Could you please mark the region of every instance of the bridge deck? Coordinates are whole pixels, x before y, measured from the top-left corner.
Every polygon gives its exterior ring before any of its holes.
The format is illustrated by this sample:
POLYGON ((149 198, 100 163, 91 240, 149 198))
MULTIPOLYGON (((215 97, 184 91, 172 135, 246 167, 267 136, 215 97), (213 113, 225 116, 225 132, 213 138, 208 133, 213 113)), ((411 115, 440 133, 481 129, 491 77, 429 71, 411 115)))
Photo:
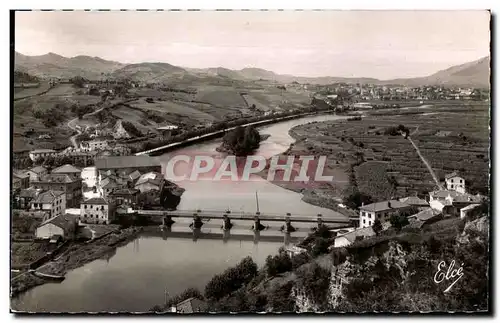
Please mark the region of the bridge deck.
MULTIPOLYGON (((222 220, 225 216, 232 220, 251 220, 253 221, 256 216, 262 221, 284 221, 288 218, 293 222, 317 223, 319 217, 316 215, 312 216, 302 215, 291 215, 289 216, 281 214, 269 214, 269 213, 257 215, 252 213, 234 212, 227 214, 225 212, 211 211, 204 211, 200 212, 194 211, 167 211, 145 210, 134 210, 138 215, 151 216, 167 216, 183 218, 193 218, 194 214, 203 219, 218 219, 222 220)), ((327 217, 321 216, 322 221, 325 223, 349 223, 350 219, 346 218, 327 217)))

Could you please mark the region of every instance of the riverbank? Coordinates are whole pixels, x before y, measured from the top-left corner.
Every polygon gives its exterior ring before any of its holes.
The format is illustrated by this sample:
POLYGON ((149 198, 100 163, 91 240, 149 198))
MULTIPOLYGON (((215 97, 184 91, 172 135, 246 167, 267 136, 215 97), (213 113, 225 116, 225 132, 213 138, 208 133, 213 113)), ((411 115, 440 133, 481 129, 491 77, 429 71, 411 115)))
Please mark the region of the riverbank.
MULTIPOLYGON (((302 194, 302 201, 312 205, 333 210, 347 217, 354 217, 358 214, 353 211, 339 206, 342 202, 342 193, 348 184, 349 180, 348 171, 348 164, 338 161, 340 160, 331 154, 332 150, 328 145, 330 143, 321 141, 321 133, 318 134, 317 122, 312 122, 291 128, 287 133, 295 140, 286 151, 280 155, 279 164, 285 164, 288 156, 327 156, 323 175, 328 176, 333 176, 333 182, 316 182, 312 181, 306 182, 284 181, 272 181, 273 184, 285 189, 302 194)), ((297 157, 292 172, 292 178, 298 174, 300 166, 297 157)), ((258 174, 266 179, 268 173, 267 168, 258 174)), ((348 122, 345 120, 339 120, 335 121, 326 121, 329 123, 339 123, 348 122)))
MULTIPOLYGON (((95 260, 112 256, 118 247, 125 245, 136 238, 143 229, 141 226, 124 229, 88 243, 82 242, 73 242, 64 253, 59 256, 54 260, 47 263, 35 270, 40 273, 58 276, 63 276, 69 271, 75 269, 95 260)), ((11 279, 11 297, 14 297, 34 287, 47 283, 52 281, 34 276, 31 272, 26 272, 16 276, 11 279)))

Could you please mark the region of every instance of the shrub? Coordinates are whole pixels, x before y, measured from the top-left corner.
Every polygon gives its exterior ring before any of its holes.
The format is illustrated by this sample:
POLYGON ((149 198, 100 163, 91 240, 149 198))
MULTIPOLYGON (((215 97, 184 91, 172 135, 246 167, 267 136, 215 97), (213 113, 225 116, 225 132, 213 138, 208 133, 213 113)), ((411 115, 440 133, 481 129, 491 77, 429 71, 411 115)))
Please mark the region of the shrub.
POLYGON ((228 269, 221 274, 214 276, 208 283, 205 288, 205 296, 208 298, 217 300, 237 290, 250 281, 257 275, 257 266, 251 257, 247 257, 234 267, 228 269))
POLYGON ((316 257, 322 254, 328 253, 328 248, 330 244, 329 243, 327 239, 323 238, 316 238, 312 249, 312 253, 313 257, 316 257))
POLYGON ((409 224, 408 218, 406 216, 399 214, 393 214, 390 218, 390 222, 392 226, 399 230, 403 227, 409 224))
POLYGON ((275 276, 278 274, 286 272, 292 270, 292 262, 290 258, 286 252, 281 252, 277 255, 273 256, 269 255, 266 259, 266 265, 267 275, 271 277, 275 276))

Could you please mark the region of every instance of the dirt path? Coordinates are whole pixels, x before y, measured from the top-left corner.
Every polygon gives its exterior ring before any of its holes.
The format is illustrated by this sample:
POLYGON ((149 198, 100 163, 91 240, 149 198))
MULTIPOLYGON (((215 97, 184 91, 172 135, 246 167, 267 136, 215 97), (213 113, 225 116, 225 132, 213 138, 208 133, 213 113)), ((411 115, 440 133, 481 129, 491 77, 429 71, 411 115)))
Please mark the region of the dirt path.
MULTIPOLYGON (((70 137, 70 140, 74 148, 77 149, 79 148, 76 140, 77 136, 78 136, 82 133, 74 124, 79 118, 77 117, 68 121, 67 126, 72 130, 77 131, 77 134, 70 137)), ((84 118, 88 116, 94 115, 102 111, 105 107, 106 106, 102 106, 102 107, 92 112, 86 114, 81 117, 84 118)), ((102 101, 98 104, 102 104, 106 101, 102 101)))
MULTIPOLYGON (((418 147, 410 137, 408 136, 407 140, 408 139, 414 147, 417 153, 422 161, 428 169, 433 179, 438 187, 442 190, 443 188, 440 183, 438 179, 431 166, 421 153, 418 147)), ((414 133, 418 130, 418 126, 417 129, 414 133)))

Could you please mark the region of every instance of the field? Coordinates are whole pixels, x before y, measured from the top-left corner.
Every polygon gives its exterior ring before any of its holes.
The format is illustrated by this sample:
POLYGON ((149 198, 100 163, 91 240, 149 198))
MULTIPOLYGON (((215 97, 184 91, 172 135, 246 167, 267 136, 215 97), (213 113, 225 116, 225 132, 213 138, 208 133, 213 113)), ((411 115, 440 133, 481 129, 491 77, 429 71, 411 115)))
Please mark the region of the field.
POLYGON ((41 82, 39 87, 33 88, 14 88, 14 99, 17 99, 16 100, 32 96, 37 95, 46 91, 50 88, 49 83, 47 82, 41 82))
POLYGON ((328 167, 345 171, 349 173, 353 170, 358 189, 380 200, 392 197, 402 197, 416 193, 422 194, 435 189, 436 185, 427 169, 419 157, 411 143, 402 136, 391 136, 383 134, 385 129, 402 124, 410 129, 412 138, 432 167, 441 182, 446 174, 458 170, 466 180, 467 187, 472 193, 481 192, 486 194, 489 180, 489 105, 457 105, 444 107, 433 107, 426 109, 426 113, 412 109, 400 111, 400 115, 386 115, 380 110, 357 121, 326 122, 305 125, 294 128, 291 133, 299 140, 290 153, 303 153, 304 149, 315 154, 328 154, 328 167), (445 136, 435 135, 441 132, 450 132, 445 136))
MULTIPOLYGON (((157 128, 162 125, 171 124, 178 125, 181 131, 202 125, 250 116, 260 112, 280 110, 286 110, 308 106, 310 102, 309 94, 304 91, 280 89, 270 82, 255 82, 227 80, 209 77, 180 80, 168 85, 169 88, 156 89, 143 87, 129 89, 129 95, 134 95, 138 98, 125 104, 126 97, 116 97, 112 102, 124 102, 113 107, 109 99, 104 104, 109 106, 105 112, 108 117, 112 115, 111 120, 121 119, 130 122, 143 133, 158 133, 157 128), (250 108, 255 104, 257 112, 250 108)), ((63 148, 70 145, 69 137, 74 133, 66 124, 77 116, 74 107, 101 106, 101 97, 84 94, 71 84, 59 84, 46 93, 14 101, 14 150, 42 148, 63 148), (42 134, 48 134, 52 138, 38 139, 42 134)), ((100 115, 86 116, 76 121, 72 125, 89 126, 96 126, 106 120, 100 115)), ((41 92, 40 88, 18 90, 15 97, 37 94, 41 92)))

